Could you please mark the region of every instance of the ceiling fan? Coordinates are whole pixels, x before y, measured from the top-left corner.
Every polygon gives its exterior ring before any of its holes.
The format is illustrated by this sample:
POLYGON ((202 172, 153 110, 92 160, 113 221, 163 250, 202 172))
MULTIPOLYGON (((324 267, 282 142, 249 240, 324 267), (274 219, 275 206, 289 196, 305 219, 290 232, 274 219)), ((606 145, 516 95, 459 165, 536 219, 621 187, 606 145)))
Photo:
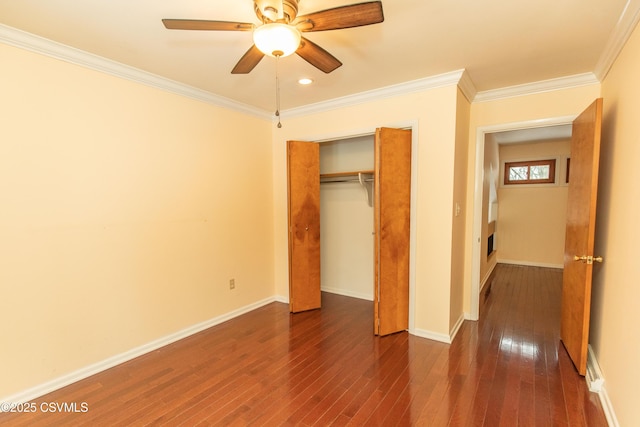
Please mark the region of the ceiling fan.
POLYGON ((261 24, 257 25, 251 23, 204 20, 172 19, 163 19, 162 22, 167 29, 225 31, 253 31, 254 44, 242 57, 233 69, 231 74, 247 74, 261 61, 264 56, 282 57, 295 53, 323 72, 330 73, 342 65, 340 61, 324 49, 301 35, 301 33, 342 29, 368 25, 383 22, 384 18, 381 1, 373 1, 332 8, 298 17, 298 4, 300 0, 253 0, 255 13, 261 24))

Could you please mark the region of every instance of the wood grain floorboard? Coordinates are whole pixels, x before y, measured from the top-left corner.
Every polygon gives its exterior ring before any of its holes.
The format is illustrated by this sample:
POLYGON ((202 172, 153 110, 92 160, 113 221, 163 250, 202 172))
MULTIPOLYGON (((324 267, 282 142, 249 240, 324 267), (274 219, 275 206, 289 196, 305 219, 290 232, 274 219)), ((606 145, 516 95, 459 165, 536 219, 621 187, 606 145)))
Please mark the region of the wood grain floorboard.
POLYGON ((402 333, 381 337, 372 336, 373 309, 372 302, 323 293, 322 309, 291 315, 286 304, 273 303, 36 399, 36 407, 51 402, 87 403, 87 413, 0 413, 0 425, 7 426, 435 426, 607 426, 598 397, 588 391, 584 378, 578 375, 559 338, 562 270, 499 264, 481 299, 481 319, 477 322, 465 321, 451 345, 402 333))

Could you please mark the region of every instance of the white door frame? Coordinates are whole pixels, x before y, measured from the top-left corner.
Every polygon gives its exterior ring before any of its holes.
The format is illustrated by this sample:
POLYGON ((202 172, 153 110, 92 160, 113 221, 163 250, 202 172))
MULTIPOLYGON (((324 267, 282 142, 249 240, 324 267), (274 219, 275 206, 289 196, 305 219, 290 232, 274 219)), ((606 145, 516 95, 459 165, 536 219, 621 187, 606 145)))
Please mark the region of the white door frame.
POLYGON ((571 124, 576 117, 576 115, 570 116, 562 116, 543 119, 524 121, 477 127, 476 134, 476 151, 473 212, 472 251, 470 307, 469 320, 479 320, 479 307, 481 282, 487 278, 481 278, 480 273, 482 222, 482 207, 484 172, 484 162, 485 140, 487 134, 499 132, 541 128, 554 126, 571 124))

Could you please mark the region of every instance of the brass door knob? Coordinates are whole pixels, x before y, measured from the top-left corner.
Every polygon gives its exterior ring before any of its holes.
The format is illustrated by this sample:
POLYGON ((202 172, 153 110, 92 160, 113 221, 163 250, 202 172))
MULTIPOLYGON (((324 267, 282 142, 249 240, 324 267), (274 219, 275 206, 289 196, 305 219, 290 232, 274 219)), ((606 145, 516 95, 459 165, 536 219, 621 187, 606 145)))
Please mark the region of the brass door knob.
POLYGON ((603 258, 600 256, 594 257, 590 255, 588 256, 584 255, 582 256, 578 256, 576 255, 573 257, 574 261, 580 261, 587 264, 593 264, 593 262, 603 263, 603 258))

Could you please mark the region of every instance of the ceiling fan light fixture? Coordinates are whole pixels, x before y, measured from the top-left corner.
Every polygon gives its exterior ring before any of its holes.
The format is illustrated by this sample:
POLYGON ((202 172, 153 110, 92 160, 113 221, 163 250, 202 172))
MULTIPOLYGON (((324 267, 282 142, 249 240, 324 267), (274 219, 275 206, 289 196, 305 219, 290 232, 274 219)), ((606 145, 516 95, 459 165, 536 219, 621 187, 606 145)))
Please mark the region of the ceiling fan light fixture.
POLYGON ((285 57, 294 53, 299 47, 301 39, 301 35, 299 31, 296 27, 282 23, 267 23, 255 29, 253 33, 253 37, 254 43, 259 50, 265 54, 274 57, 285 57))

